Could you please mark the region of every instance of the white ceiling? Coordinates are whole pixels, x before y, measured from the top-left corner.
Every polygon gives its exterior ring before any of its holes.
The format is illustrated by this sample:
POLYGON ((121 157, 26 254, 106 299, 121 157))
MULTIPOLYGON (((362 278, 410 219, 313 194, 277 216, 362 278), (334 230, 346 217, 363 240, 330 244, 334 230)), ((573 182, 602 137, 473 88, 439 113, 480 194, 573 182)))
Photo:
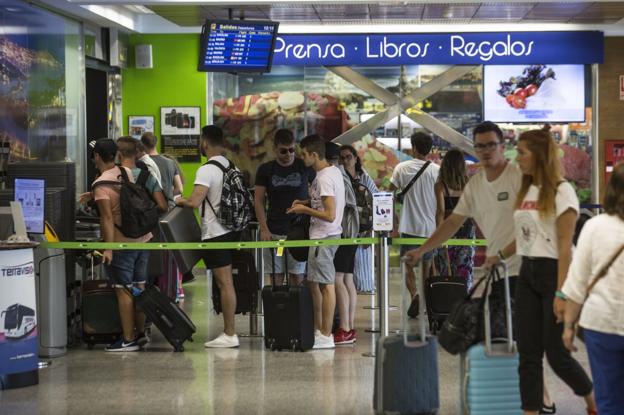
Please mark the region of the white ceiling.
POLYGON ((263 1, 254 0, 200 1, 145 0, 141 1, 115 0, 38 0, 39 2, 86 20, 104 26, 116 26, 127 30, 144 33, 198 32, 206 19, 244 18, 250 20, 269 20, 280 21, 280 33, 378 32, 382 31, 407 32, 486 31, 561 30, 601 30, 608 36, 624 35, 624 2, 616 1, 587 2, 581 1, 570 2, 552 1, 544 2, 503 0, 495 2, 479 3, 448 0, 443 3, 404 1, 380 1, 326 0, 304 1, 283 0, 263 1))

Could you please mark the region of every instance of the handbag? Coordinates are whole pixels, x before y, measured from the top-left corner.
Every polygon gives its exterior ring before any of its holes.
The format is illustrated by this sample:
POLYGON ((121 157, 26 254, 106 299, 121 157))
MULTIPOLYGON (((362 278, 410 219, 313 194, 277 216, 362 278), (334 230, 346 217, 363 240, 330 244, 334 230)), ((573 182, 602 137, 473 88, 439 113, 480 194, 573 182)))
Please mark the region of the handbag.
MULTIPOLYGON (((615 261, 621 254, 624 250, 624 245, 622 245, 615 253, 609 261, 601 268, 587 288, 587 291, 584 303, 585 303, 596 283, 606 275, 609 269, 615 261)), ((584 331, 582 327, 577 324, 576 329, 576 337, 584 343, 584 331)), ((582 311, 582 307, 579 313, 579 319, 582 311)))
MULTIPOLYGON (((453 306, 449 315, 445 321, 438 336, 438 343, 448 352, 454 355, 465 352, 473 345, 484 339, 484 325, 483 318, 485 299, 489 295, 491 299, 490 304, 491 308, 494 303, 500 303, 489 294, 488 294, 490 286, 496 281, 500 279, 500 275, 497 268, 492 268, 487 277, 482 279, 476 284, 472 288, 468 294, 464 299, 453 306), (475 291, 484 281, 486 282, 484 294, 481 298, 474 298, 475 291)), ((492 329, 493 337, 497 336, 497 332, 494 328, 500 326, 496 321, 500 313, 497 311, 491 312, 491 318, 494 322, 492 329)), ((502 309, 503 313, 501 318, 504 320, 504 309, 502 309)), ((495 306, 494 311, 500 308, 495 306)), ((496 297, 496 293, 492 293, 496 297)))
MULTIPOLYGON (((289 240, 309 240, 310 215, 299 214, 295 216, 291 221, 286 239, 289 240)), ((287 247, 288 251, 296 261, 303 262, 307 261, 308 257, 309 247, 287 247)))
POLYGON ((403 204, 405 195, 406 195, 408 191, 409 191, 416 181, 424 172, 431 162, 432 161, 426 161, 426 162, 419 170, 408 184, 401 192, 397 194, 397 199, 399 203, 403 204))

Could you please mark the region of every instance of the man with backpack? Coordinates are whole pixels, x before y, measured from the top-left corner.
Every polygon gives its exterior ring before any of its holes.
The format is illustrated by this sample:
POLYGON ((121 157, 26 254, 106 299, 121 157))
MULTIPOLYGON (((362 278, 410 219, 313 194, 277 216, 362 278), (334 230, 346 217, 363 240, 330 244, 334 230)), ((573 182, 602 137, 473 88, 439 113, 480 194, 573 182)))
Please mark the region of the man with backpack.
MULTIPOLYGON (((240 171, 225 157, 225 142, 222 131, 218 126, 211 125, 202 127, 201 138, 201 153, 209 160, 197 170, 192 194, 186 199, 180 196, 176 198, 176 205, 194 208, 201 207, 202 242, 235 242, 240 240, 240 231, 249 223, 253 202, 249 193, 244 187, 240 171)), ((204 261, 207 269, 211 269, 219 290, 224 323, 224 332, 213 340, 205 343, 206 348, 231 348, 240 346, 235 330, 235 314, 237 300, 232 278, 232 249, 222 250, 210 250, 204 261)))
MULTIPOLYGON (((102 174, 93 182, 93 196, 99 211, 102 236, 104 242, 148 242, 152 236, 150 230, 157 226, 158 210, 167 211, 166 203, 160 187, 153 176, 135 167, 136 143, 132 137, 121 137, 116 144, 112 139, 101 139, 94 142, 92 155, 97 169, 102 174), (115 165, 115 156, 118 152, 121 166, 115 165)), ((148 250, 104 250, 103 260, 108 275, 113 285, 117 297, 123 336, 116 342, 106 347, 107 352, 127 352, 139 350, 147 341, 144 331, 145 315, 135 310, 133 297, 129 290, 135 288, 144 289, 147 277, 148 250)))
MULTIPOLYGON (((312 182, 316 175, 313 169, 306 167, 303 161, 295 157, 295 140, 292 132, 287 129, 280 129, 275 133, 273 146, 276 156, 275 160, 260 165, 256 173, 254 197, 255 201, 254 206, 260 228, 261 240, 266 241, 285 239, 289 229, 292 215, 288 215, 286 211, 296 199, 303 200, 308 199, 308 185, 312 182), (265 213, 265 201, 269 203, 265 213)), ((295 285, 300 285, 303 280, 306 264, 295 260, 287 249, 285 258, 277 256, 274 249, 263 249, 265 273, 274 274, 275 284, 281 285, 286 271, 283 266, 287 265, 289 282, 295 285)))

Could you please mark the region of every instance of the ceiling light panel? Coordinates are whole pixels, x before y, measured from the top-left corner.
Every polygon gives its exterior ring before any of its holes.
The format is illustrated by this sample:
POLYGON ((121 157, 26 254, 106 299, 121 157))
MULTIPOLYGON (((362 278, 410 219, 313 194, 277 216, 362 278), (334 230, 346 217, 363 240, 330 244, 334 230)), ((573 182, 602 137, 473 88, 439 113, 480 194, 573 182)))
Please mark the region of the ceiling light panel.
POLYGON ((479 8, 479 4, 426 4, 424 9, 423 20, 457 19, 469 19, 473 17, 479 8))
POLYGON ((517 20, 521 19, 530 12, 534 5, 530 3, 504 3, 500 4, 488 3, 484 3, 479 8, 474 16, 474 19, 490 19, 513 20, 517 20))
POLYGON ((581 13, 591 5, 588 3, 539 3, 531 10, 530 10, 524 18, 526 20, 547 20, 566 21, 581 13))
POLYGON ((422 17, 424 6, 419 4, 395 5, 371 4, 369 8, 370 10, 370 15, 372 19, 393 19, 395 18, 400 19, 411 18, 420 20, 422 17))

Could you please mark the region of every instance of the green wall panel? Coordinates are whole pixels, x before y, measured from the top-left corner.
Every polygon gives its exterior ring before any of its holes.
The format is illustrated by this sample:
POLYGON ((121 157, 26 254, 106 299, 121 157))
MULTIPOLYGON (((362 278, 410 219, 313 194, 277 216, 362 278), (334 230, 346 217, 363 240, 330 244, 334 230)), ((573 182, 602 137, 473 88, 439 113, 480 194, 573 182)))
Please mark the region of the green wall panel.
MULTIPOLYGON (((130 68, 123 70, 122 76, 123 88, 123 104, 124 134, 128 134, 128 115, 153 115, 155 123, 155 135, 160 138, 160 106, 201 106, 201 126, 206 125, 206 73, 196 71, 199 46, 199 34, 145 34, 143 35, 130 35, 130 55, 129 64, 130 68), (138 44, 152 44, 153 69, 134 69, 134 46, 138 44)), ((192 189, 195 173, 200 163, 182 163, 182 170, 185 177, 185 195, 189 195, 192 189)))

